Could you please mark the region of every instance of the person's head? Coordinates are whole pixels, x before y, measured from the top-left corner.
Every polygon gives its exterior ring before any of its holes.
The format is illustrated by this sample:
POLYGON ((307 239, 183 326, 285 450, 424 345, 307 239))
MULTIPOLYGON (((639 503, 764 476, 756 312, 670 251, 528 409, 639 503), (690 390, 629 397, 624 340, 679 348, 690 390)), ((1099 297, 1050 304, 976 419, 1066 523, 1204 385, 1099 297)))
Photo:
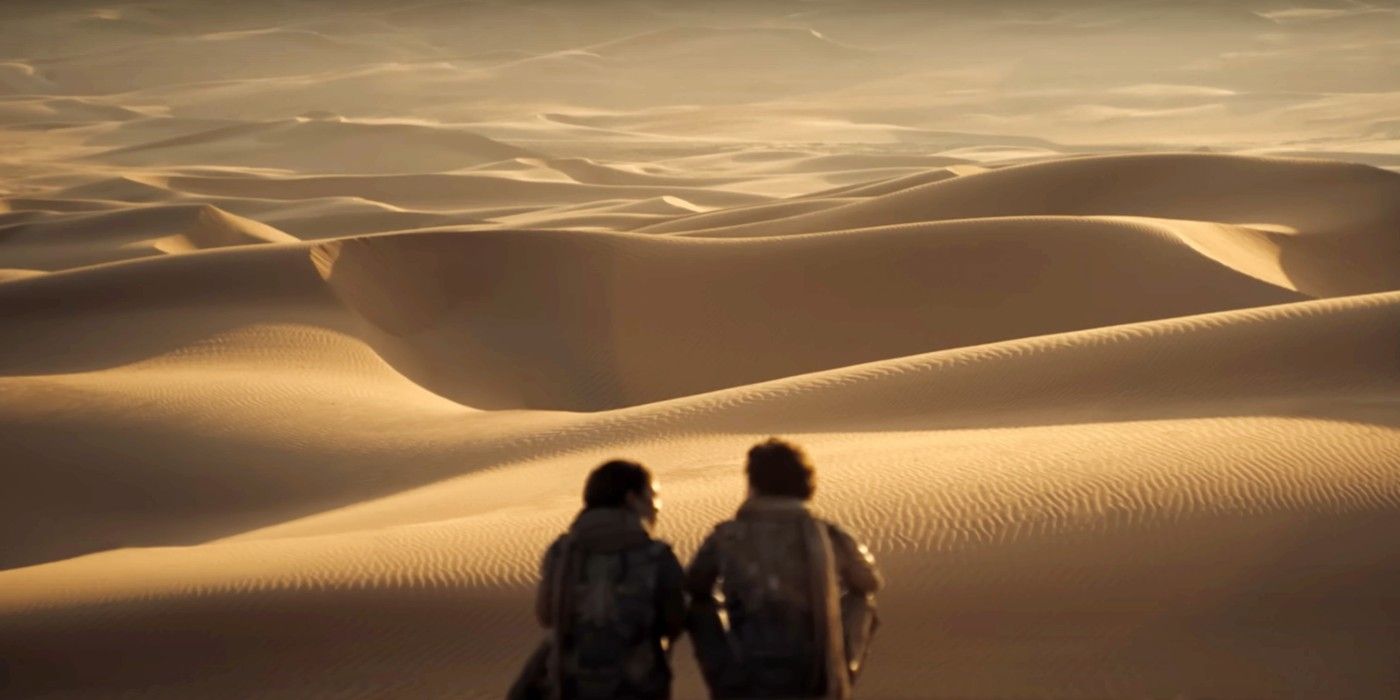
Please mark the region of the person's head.
POLYGON ((774 437, 752 446, 747 455, 746 471, 750 492, 757 496, 789 497, 810 500, 815 492, 815 472, 806 454, 797 446, 779 438, 774 437))
POLYGON ((657 494, 657 486, 650 472, 641 464, 627 460, 611 460, 594 469, 587 478, 584 491, 585 509, 608 508, 628 509, 638 514, 647 523, 654 523, 662 505, 657 494))

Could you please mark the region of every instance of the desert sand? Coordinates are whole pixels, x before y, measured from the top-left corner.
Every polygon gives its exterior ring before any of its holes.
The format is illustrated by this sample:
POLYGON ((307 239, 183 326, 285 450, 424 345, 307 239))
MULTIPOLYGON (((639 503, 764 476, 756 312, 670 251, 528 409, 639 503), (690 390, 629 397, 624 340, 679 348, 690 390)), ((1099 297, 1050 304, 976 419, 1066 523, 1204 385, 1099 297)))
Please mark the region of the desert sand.
MULTIPOLYGON (((1386 1, 744 2, 184 2, 0 3, 0 698, 499 698, 541 633, 529 613, 539 554, 577 511, 583 475, 604 459, 625 455, 652 466, 665 490, 660 532, 684 556, 743 499, 741 455, 755 439, 782 434, 808 447, 820 470, 816 507, 867 539, 890 580, 860 698, 1400 697, 1400 4, 1386 1)), ((687 644, 675 654, 678 699, 705 697, 687 644)))

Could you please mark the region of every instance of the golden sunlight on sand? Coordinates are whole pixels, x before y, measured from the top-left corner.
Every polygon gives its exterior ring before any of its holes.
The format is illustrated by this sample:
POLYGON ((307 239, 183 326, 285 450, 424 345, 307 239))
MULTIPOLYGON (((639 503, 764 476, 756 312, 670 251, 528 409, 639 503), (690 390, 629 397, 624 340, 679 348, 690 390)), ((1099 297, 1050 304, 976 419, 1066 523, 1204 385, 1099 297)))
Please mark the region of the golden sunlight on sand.
MULTIPOLYGON (((956 1, 563 2, 68 1, 0 4, 0 698, 500 697, 541 633, 530 612, 540 552, 574 515, 587 470, 613 455, 644 461, 667 487, 661 531, 684 559, 744 495, 740 459, 755 438, 784 434, 808 447, 821 473, 816 505, 868 540, 890 580, 860 698, 1400 697, 1400 6, 1394 2, 956 1)), ((676 654, 678 699, 705 697, 687 645, 676 654)))

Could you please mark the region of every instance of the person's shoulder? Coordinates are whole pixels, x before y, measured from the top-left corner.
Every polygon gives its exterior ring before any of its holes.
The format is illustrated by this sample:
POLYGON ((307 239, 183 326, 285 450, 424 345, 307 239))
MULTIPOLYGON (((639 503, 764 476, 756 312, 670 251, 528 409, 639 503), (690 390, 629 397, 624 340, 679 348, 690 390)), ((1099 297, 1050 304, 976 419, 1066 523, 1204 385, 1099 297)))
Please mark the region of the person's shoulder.
POLYGON ((736 518, 719 522, 714 527, 709 537, 711 539, 720 539, 738 537, 742 535, 746 529, 746 524, 741 520, 736 518))
POLYGON ((815 518, 827 531, 832 538, 844 541, 849 541, 855 543, 859 542, 858 538, 848 529, 834 521, 823 518, 815 518))
POLYGON ((569 537, 568 533, 563 533, 557 537, 545 550, 541 558, 541 566, 543 571, 547 572, 557 565, 565 554, 565 550, 569 537))
POLYGON ((679 559, 671 543, 662 539, 653 538, 642 546, 647 555, 654 560, 665 561, 673 561, 679 563, 679 559))
POLYGON ((830 521, 822 521, 827 529, 831 541, 839 558, 863 560, 868 563, 873 565, 874 559, 870 550, 864 542, 840 525, 830 521))
POLYGON ((551 543, 546 550, 546 555, 556 555, 564 549, 571 537, 567 531, 558 535, 551 543))
POLYGON ((660 553, 674 553, 673 546, 669 541, 657 538, 651 538, 644 546, 649 552, 660 553))

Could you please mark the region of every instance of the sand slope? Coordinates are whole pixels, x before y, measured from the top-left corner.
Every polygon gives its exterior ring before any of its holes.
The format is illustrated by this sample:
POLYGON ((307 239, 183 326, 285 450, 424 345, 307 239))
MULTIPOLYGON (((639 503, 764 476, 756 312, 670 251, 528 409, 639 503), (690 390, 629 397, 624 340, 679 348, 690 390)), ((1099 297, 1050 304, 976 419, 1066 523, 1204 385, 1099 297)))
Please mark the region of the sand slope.
MULTIPOLYGON (((1061 331, 1302 299, 1276 268, 1251 276, 1196 251, 1164 224, 1139 221, 1068 219, 999 219, 988 221, 863 230, 814 237, 725 242, 519 231, 379 237, 325 244, 312 254, 338 297, 381 332, 370 337, 407 376, 452 399, 476 407, 594 410, 641 403, 889 357, 1061 331), (829 326, 832 314, 843 317, 837 333, 829 326), (716 363, 732 347, 746 350, 716 363), (1136 287, 1131 295, 1112 294, 1127 285, 1136 287), (670 281, 652 290, 650 280, 670 281)), ((1204 231, 1228 239, 1230 231, 1204 231)))
MULTIPOLYGON (((753 440, 780 433, 807 445, 821 470, 816 506, 865 537, 888 573, 881 630, 859 698, 1395 697, 1400 689, 1400 384, 1400 89, 1394 3, 976 3, 405 2, 192 4, 185 2, 0 4, 0 698, 499 698, 541 632, 529 618, 538 553, 572 518, 587 470, 616 455, 649 463, 665 487, 661 532, 685 556, 743 497, 739 459, 753 440)), ((675 656, 677 699, 705 697, 687 645, 675 656)))
MULTIPOLYGON (((1392 687, 1387 615, 1400 564, 1388 540, 1363 536, 1396 527, 1395 381, 1378 384, 1399 345, 1396 296, 1391 294, 1161 322, 939 353, 609 414, 538 420, 554 437, 526 439, 508 422, 477 442, 497 446, 479 458, 451 448, 458 473, 472 464, 508 465, 239 538, 192 549, 125 550, 6 573, 7 646, 24 669, 75 669, 23 674, 21 688, 135 688, 174 695, 278 689, 289 692, 437 694, 506 681, 510 648, 526 647, 532 635, 525 620, 533 541, 547 537, 572 510, 572 491, 555 476, 577 477, 599 456, 622 450, 656 463, 668 487, 667 534, 692 545, 710 520, 732 506, 738 487, 732 456, 752 433, 801 428, 825 465, 822 505, 870 536, 896 581, 886 604, 895 610, 927 609, 919 626, 890 622, 868 693, 897 698, 909 683, 936 683, 944 694, 1096 694, 1107 684, 1131 695, 1219 687, 1225 694, 1392 687), (1246 654, 1279 670, 1262 685, 1211 657, 1246 654), (986 669, 1092 656, 1095 669, 1058 662, 1010 679, 986 669), (192 679, 170 659, 211 670, 192 679), (1329 360, 1340 353, 1356 359, 1343 374, 1329 360), (318 669, 315 684, 290 680, 308 668, 318 669), (1277 347, 1274 363, 1244 349, 1277 347), (460 658, 483 664, 464 681, 460 658), (214 671, 231 658, 252 671, 214 671), (126 632, 110 632, 112 614, 127 620, 126 632), (462 634, 463 630, 497 629, 508 637, 462 634), (181 631, 218 629, 217 639, 181 631)), ((382 410, 336 438, 342 450, 384 449, 373 424, 412 442, 472 433, 470 417, 415 396, 378 391, 374 403, 415 420, 389 427, 382 410)), ((282 390, 261 404, 238 401, 235 386, 223 386, 222 427, 268 439, 268 429, 244 421, 287 405, 329 416, 331 407, 302 397, 297 382, 257 373, 282 390)), ((260 480, 260 494, 294 495, 301 479, 278 469, 260 480)), ((91 406, 121 402, 119 383, 75 377, 64 381, 106 394, 91 406)), ((152 368, 146 380, 170 387, 205 380, 205 374, 152 368)), ((206 479, 221 471, 248 484, 255 473, 202 460, 206 479)), ((189 400, 169 399, 161 412, 201 421, 189 400)), ((146 513, 193 525, 193 513, 146 513)), ((342 455, 327 468, 354 466, 342 455)), ((111 508, 129 500, 109 492, 111 508)))

